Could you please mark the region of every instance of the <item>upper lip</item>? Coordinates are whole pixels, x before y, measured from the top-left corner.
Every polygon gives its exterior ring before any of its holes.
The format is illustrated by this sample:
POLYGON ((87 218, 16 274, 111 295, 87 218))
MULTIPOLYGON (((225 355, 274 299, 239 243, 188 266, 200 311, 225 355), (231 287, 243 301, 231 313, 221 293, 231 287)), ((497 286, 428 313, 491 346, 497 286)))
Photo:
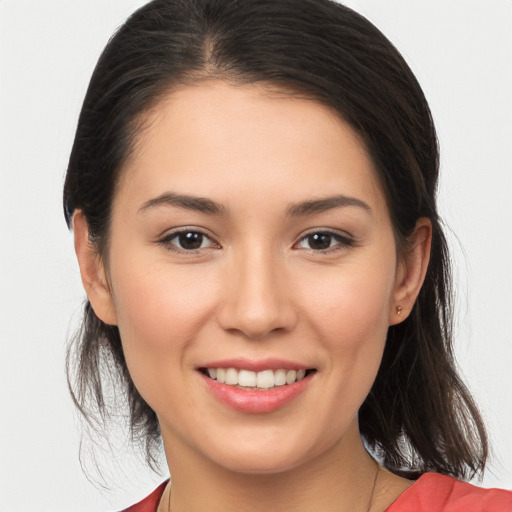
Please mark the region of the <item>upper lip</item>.
POLYGON ((239 370, 243 369, 257 372, 265 370, 276 370, 280 369, 291 370, 306 370, 314 368, 309 365, 305 365, 301 363, 277 358, 268 358, 255 360, 244 358, 233 358, 231 359, 227 359, 211 361, 202 364, 197 368, 234 368, 239 370))

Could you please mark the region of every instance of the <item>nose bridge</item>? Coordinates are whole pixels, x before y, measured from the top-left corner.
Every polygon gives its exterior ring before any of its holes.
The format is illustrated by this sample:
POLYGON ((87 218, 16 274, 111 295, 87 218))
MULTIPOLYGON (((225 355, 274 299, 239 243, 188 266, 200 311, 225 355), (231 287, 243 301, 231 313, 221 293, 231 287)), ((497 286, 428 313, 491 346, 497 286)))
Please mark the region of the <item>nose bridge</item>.
POLYGON ((261 338, 274 331, 290 329, 296 319, 293 308, 285 283, 285 274, 281 260, 276 252, 270 245, 264 244, 260 242, 246 245, 238 251, 234 252, 228 271, 228 283, 225 290, 225 299, 221 307, 219 318, 224 329, 241 331, 249 338, 261 338))

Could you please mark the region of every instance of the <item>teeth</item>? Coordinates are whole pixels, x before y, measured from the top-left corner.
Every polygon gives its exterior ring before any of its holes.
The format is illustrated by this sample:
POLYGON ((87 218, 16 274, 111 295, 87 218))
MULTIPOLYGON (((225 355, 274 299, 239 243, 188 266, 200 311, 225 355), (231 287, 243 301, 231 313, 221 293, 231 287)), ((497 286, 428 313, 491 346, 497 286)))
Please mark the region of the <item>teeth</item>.
POLYGON ((237 384, 244 387, 256 387, 257 377, 256 378, 256 373, 251 371, 245 370, 241 370, 238 375, 238 380, 237 384))
POLYGON ((286 379, 286 383, 289 384, 295 382, 296 378, 296 371, 292 370, 291 370, 287 372, 286 379))
POLYGON ((281 370, 281 369, 274 372, 274 382, 275 386, 281 386, 286 384, 286 374, 287 374, 286 370, 281 370))
POLYGON ((234 368, 230 368, 226 370, 225 379, 225 384, 232 385, 237 385, 238 383, 238 373, 234 368))
POLYGON ((288 385, 301 380, 305 377, 306 370, 288 370, 282 369, 274 370, 266 370, 259 372, 255 372, 243 369, 238 371, 234 368, 208 368, 207 371, 210 378, 229 385, 238 386, 245 388, 268 389, 279 386, 288 385))
POLYGON ((261 389, 268 389, 274 387, 274 383, 275 381, 274 376, 274 372, 271 370, 265 370, 257 373, 256 377, 257 383, 257 387, 261 389))
POLYGON ((225 378, 226 370, 223 368, 218 368, 216 371, 217 374, 216 379, 217 381, 221 383, 225 383, 225 378))

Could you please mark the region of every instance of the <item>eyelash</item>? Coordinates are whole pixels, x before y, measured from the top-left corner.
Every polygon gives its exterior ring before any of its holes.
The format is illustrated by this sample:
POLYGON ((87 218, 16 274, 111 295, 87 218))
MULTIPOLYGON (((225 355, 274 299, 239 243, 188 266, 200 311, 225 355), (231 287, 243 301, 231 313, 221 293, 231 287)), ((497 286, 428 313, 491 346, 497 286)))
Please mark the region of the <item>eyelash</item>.
POLYGON ((201 249, 210 248, 216 248, 220 247, 208 234, 198 229, 184 228, 182 229, 176 230, 169 233, 163 237, 158 240, 157 243, 162 246, 169 250, 179 253, 186 254, 197 254, 201 249), (185 249, 180 247, 171 241, 177 238, 181 235, 185 235, 190 234, 201 235, 203 238, 202 242, 206 239, 210 241, 211 245, 207 247, 200 247, 196 249, 185 249))
MULTIPOLYGON (((212 239, 207 233, 198 229, 183 228, 169 233, 157 241, 159 245, 164 247, 169 250, 179 253, 188 254, 197 254, 201 249, 214 248, 220 248, 219 244, 212 239), (187 234, 201 235, 201 246, 195 249, 185 249, 172 242, 174 239, 187 234), (207 247, 201 247, 205 239, 209 240, 211 244, 207 247)), ((329 241, 333 241, 337 242, 334 246, 330 246, 324 249, 302 248, 316 254, 324 254, 353 247, 355 243, 354 239, 348 235, 326 229, 322 230, 317 229, 302 236, 298 242, 293 245, 295 247, 303 242, 316 235, 326 236, 331 237, 329 241)))
POLYGON ((333 240, 337 242, 337 244, 333 246, 330 246, 324 249, 319 249, 306 248, 304 249, 317 254, 323 254, 345 249, 353 247, 355 245, 355 241, 350 235, 346 234, 342 234, 338 232, 326 229, 317 229, 310 232, 303 236, 295 245, 295 246, 301 243, 311 237, 318 235, 325 235, 331 237, 331 241, 333 240))

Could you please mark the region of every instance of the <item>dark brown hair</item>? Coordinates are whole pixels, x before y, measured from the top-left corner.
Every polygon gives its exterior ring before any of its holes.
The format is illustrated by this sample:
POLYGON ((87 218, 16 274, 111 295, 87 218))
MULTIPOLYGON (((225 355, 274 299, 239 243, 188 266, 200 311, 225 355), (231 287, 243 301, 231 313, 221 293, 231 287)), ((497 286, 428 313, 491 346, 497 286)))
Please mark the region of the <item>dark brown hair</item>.
MULTIPOLYGON (((452 346, 451 279, 448 252, 435 202, 439 166, 437 139, 428 104, 413 74, 395 47, 366 18, 331 0, 154 0, 133 14, 108 43, 93 74, 81 112, 64 187, 64 208, 68 226, 77 207, 85 213, 93 241, 102 257, 108 252, 110 211, 118 177, 139 133, 143 115, 174 87, 216 78, 238 84, 262 84, 289 94, 305 95, 335 109, 362 137, 379 176, 388 202, 398 246, 403 248, 419 217, 427 217, 433 225, 433 244, 426 279, 413 310, 405 321, 389 328, 383 360, 374 385, 359 412, 360 431, 370 451, 393 472, 414 478, 430 470, 466 479, 483 470, 487 455, 487 442, 484 427, 473 400, 456 372, 452 346)), ((87 301, 82 326, 68 355, 68 377, 75 402, 88 421, 106 422, 110 408, 105 396, 106 382, 127 398, 132 436, 144 443, 148 461, 152 461, 161 439, 156 415, 140 396, 128 373, 117 327, 102 324, 87 301)))

